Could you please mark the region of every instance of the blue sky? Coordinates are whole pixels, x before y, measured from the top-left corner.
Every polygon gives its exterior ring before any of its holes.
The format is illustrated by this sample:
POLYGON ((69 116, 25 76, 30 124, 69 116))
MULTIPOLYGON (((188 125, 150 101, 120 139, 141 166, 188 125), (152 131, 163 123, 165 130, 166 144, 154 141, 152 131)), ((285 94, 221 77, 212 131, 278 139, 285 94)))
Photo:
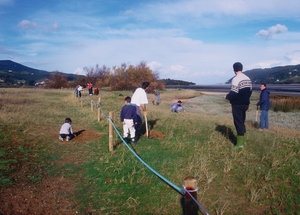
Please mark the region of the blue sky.
POLYGON ((267 68, 276 66, 293 65, 300 64, 300 0, 232 0, 228 1, 220 0, 131 0, 46 0, 0 0, 0 60, 11 60, 33 68, 49 71, 58 71, 66 73, 85 74, 83 68, 105 65, 109 67, 119 66, 123 63, 136 65, 145 60, 150 68, 158 72, 161 78, 168 78, 189 81, 199 84, 211 84, 222 83, 233 77, 232 64, 237 61, 243 62, 244 70, 256 68, 267 68))

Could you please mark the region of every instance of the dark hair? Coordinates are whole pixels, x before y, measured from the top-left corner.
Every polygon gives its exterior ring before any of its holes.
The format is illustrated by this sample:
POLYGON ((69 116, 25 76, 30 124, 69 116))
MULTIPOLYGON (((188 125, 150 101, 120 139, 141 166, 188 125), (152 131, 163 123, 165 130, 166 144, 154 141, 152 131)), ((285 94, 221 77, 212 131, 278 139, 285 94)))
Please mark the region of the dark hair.
POLYGON ((180 101, 179 99, 177 103, 182 103, 181 99, 180 101))
POLYGON ((69 118, 66 118, 65 121, 65 123, 71 123, 73 121, 69 118))
POLYGON ((242 71, 243 69, 243 65, 239 62, 237 62, 233 64, 234 73, 235 72, 242 71))
POLYGON ((266 84, 265 83, 261 83, 261 86, 262 84, 265 88, 266 86, 266 84))
POLYGON ((145 89, 148 87, 149 87, 150 83, 148 82, 143 82, 142 84, 142 88, 145 89))
POLYGON ((127 96, 128 97, 125 97, 124 101, 125 101, 129 103, 131 102, 131 97, 127 96))

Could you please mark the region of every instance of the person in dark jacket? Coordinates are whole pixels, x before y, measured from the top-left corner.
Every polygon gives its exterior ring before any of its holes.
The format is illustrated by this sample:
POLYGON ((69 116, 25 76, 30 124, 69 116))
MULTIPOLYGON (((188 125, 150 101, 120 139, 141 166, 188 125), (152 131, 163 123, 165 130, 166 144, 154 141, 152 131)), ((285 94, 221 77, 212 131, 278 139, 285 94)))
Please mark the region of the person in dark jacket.
POLYGON ((250 98, 252 93, 252 83, 249 77, 242 73, 243 67, 243 65, 239 62, 237 62, 233 64, 233 69, 236 75, 232 80, 230 92, 225 96, 226 99, 230 101, 232 108, 232 112, 234 124, 237 132, 236 140, 236 144, 233 148, 243 148, 243 147, 245 143, 245 137, 246 129, 245 125, 246 115, 246 111, 248 110, 250 102, 250 98))
POLYGON ((262 129, 267 129, 269 128, 268 117, 268 111, 270 108, 270 91, 266 88, 266 84, 264 83, 263 82, 260 86, 261 93, 260 94, 260 99, 258 103, 257 102, 257 106, 260 106, 261 113, 260 118, 260 126, 259 130, 262 131, 264 130, 262 129))
POLYGON ((127 96, 124 100, 125 104, 122 108, 120 115, 120 119, 123 125, 123 137, 126 138, 127 138, 128 134, 128 130, 129 131, 131 138, 132 144, 134 144, 136 143, 135 136, 136 131, 135 128, 135 124, 137 124, 138 118, 136 111, 136 107, 132 104, 131 103, 131 97, 127 96))

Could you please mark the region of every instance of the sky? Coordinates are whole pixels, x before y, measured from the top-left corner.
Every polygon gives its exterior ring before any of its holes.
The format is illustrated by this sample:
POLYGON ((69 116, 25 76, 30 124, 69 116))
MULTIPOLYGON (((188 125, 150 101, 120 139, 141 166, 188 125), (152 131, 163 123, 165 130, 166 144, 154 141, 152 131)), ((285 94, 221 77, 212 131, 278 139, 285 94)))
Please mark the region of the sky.
POLYGON ((300 0, 294 0, 194 0, 62 0, 0 0, 0 60, 11 60, 29 67, 42 70, 85 75, 85 69, 97 66, 117 67, 124 63, 128 65, 137 65, 143 61, 163 79, 167 78, 192 82, 201 85, 216 84, 223 83, 234 76, 232 68, 233 63, 240 62, 244 65, 244 71, 256 68, 268 68, 277 66, 294 65, 300 64, 300 0))

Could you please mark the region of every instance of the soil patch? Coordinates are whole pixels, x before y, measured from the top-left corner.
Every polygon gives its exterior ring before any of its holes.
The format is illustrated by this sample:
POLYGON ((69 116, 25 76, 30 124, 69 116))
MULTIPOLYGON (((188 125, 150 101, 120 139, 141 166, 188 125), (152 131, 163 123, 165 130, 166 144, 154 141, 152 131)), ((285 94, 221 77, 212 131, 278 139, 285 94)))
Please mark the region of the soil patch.
MULTIPOLYGON (((14 166, 14 172, 11 176, 15 180, 13 186, 0 189, 0 215, 13 214, 38 214, 42 215, 47 214, 60 214, 65 215, 74 214, 78 214, 76 203, 74 199, 74 194, 76 181, 59 176, 60 177, 52 177, 48 175, 44 175, 40 182, 36 183, 30 183, 24 179, 31 177, 25 169, 32 168, 24 163, 14 166)), ((68 142, 58 140, 58 130, 46 125, 35 129, 29 128, 28 136, 33 136, 37 138, 32 141, 27 143, 29 148, 36 146, 38 141, 37 140, 41 138, 50 138, 66 146, 62 149, 67 152, 55 163, 59 166, 68 163, 76 165, 82 161, 84 156, 80 150, 75 150, 76 146, 80 146, 79 144, 87 143, 93 140, 97 140, 101 137, 101 133, 91 130, 87 130, 83 128, 79 128, 75 131, 76 137, 68 142)), ((18 144, 22 141, 17 138, 13 138, 13 142, 18 144)), ((22 157, 17 157, 16 160, 22 160, 22 157)))
POLYGON ((149 138, 154 138, 161 139, 165 138, 166 134, 165 134, 162 132, 155 130, 150 130, 149 133, 149 138))
POLYGON ((42 215, 47 214, 65 214, 65 215, 78 213, 76 210, 76 206, 75 202, 72 202, 75 186, 73 182, 65 178, 54 178, 47 176, 49 177, 44 178, 40 184, 32 185, 23 185, 19 184, 1 191, 0 196, 0 214, 38 214, 42 215))

